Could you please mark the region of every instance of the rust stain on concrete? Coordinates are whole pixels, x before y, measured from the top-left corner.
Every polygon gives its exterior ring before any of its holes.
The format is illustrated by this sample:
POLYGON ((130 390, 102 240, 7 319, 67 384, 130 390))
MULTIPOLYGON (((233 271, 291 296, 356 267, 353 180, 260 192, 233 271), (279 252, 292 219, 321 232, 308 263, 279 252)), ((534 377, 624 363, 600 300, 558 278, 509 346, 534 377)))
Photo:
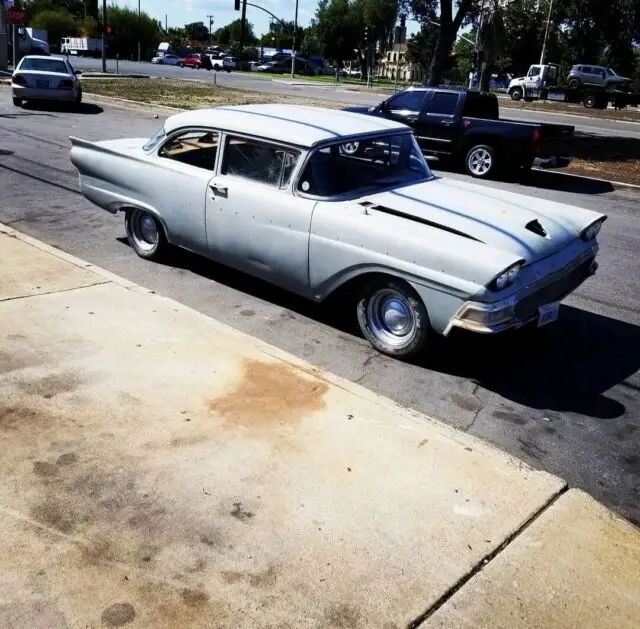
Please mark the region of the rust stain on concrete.
POLYGON ((227 422, 246 427, 258 427, 267 425, 287 423, 301 419, 306 414, 322 410, 325 406, 324 396, 328 389, 327 383, 312 378, 306 377, 297 369, 285 363, 270 363, 249 359, 245 359, 243 366, 244 371, 241 380, 232 391, 222 396, 208 401, 207 406, 210 412, 215 413, 227 422))

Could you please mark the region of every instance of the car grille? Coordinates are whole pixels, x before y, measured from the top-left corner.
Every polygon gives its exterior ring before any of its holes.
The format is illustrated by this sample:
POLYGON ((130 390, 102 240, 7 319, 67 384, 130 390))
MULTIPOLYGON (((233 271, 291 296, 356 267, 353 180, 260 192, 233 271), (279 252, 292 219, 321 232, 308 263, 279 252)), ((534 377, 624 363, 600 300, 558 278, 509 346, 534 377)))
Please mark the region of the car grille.
POLYGON ((528 320, 537 315, 539 306, 561 300, 567 296, 572 292, 586 279, 593 274, 593 262, 594 258, 589 258, 574 268, 566 274, 553 281, 520 300, 514 307, 514 313, 516 318, 522 321, 528 320))

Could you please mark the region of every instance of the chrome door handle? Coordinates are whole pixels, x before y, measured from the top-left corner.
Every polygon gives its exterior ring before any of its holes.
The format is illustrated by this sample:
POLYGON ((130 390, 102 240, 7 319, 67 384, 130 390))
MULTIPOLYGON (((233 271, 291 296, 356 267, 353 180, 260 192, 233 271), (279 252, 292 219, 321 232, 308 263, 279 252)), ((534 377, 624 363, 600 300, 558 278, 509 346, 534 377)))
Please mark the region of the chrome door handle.
POLYGON ((440 124, 444 126, 450 126, 454 123, 452 121, 448 120, 441 120, 440 124))
POLYGON ((210 184, 210 188, 214 194, 214 195, 217 194, 221 195, 226 196, 228 192, 228 188, 229 187, 215 184, 210 184))

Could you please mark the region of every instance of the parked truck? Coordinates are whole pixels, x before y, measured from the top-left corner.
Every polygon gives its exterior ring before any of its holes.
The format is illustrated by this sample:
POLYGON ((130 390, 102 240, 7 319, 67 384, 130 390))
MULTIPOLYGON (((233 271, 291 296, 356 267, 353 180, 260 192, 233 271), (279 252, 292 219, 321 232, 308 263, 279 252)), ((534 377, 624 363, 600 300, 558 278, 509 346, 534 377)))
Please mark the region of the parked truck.
POLYGON ((97 38, 75 37, 64 37, 61 41, 60 49, 62 54, 78 56, 99 57, 102 55, 102 47, 103 49, 102 39, 97 38))
POLYGON ((617 109, 640 105, 640 93, 631 93, 628 79, 619 76, 611 69, 598 66, 578 65, 573 67, 568 79, 568 87, 558 86, 558 66, 554 64, 536 64, 531 66, 524 77, 515 78, 509 83, 508 92, 513 101, 524 100, 528 102, 541 99, 560 102, 581 103, 588 108, 605 109, 610 103, 617 109))
MULTIPOLYGON (((500 118, 498 100, 494 94, 468 89, 411 87, 395 94, 375 107, 345 107, 349 111, 393 119, 413 127, 417 142, 426 158, 462 170, 475 178, 486 179, 501 174, 508 177, 529 171, 532 166, 559 167, 569 165, 575 127, 568 125, 518 121, 500 118)), ((357 141, 343 145, 342 150, 358 154, 357 141)))

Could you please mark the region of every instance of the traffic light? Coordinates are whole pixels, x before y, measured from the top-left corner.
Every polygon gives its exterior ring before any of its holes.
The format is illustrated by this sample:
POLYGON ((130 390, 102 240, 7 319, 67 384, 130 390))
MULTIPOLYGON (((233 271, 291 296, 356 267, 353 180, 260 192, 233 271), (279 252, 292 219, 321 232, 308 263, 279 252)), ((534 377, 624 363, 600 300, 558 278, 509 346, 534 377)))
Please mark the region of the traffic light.
POLYGON ((234 10, 239 11, 240 9, 240 0, 234 0, 234 10))
POLYGON ((369 40, 369 28, 370 27, 366 26, 364 28, 364 36, 365 42, 368 42, 369 40))

